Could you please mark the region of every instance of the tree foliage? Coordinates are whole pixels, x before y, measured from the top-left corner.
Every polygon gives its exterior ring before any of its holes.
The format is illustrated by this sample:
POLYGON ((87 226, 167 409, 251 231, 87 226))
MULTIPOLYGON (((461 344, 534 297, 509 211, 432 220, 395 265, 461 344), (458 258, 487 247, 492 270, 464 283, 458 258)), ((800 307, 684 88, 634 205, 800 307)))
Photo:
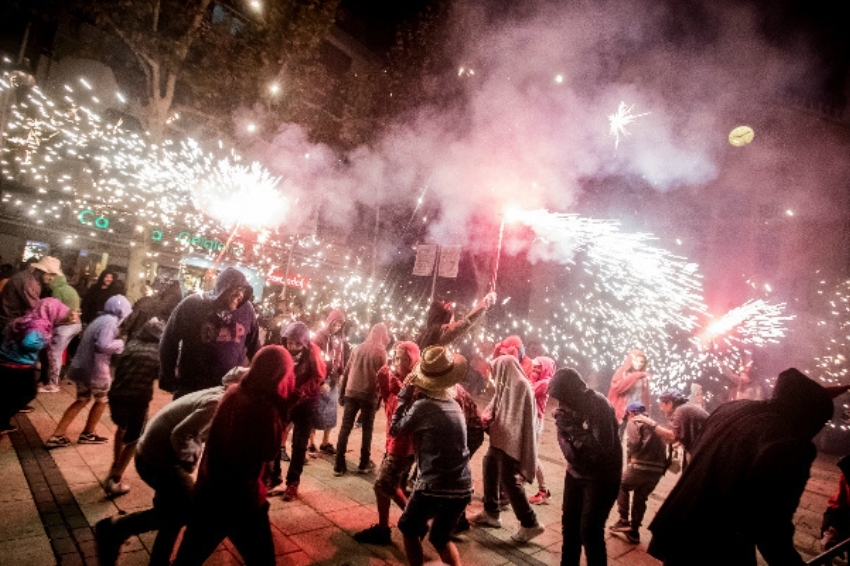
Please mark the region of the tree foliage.
POLYGON ((215 117, 229 116, 234 107, 268 99, 268 87, 281 71, 307 62, 333 23, 339 0, 282 0, 270 2, 254 13, 247 2, 226 2, 222 0, 79 0, 76 8, 79 13, 122 43, 132 56, 132 68, 143 75, 141 96, 145 125, 154 139, 160 139, 164 133, 175 103, 192 108, 200 114, 215 117))

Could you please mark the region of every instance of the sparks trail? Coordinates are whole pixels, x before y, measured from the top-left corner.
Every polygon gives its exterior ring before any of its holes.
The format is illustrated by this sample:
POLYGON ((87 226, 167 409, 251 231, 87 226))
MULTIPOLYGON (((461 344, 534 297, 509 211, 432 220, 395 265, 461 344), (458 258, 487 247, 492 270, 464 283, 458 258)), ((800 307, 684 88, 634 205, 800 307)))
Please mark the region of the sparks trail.
POLYGON ((621 101, 616 112, 608 116, 610 127, 610 135, 615 136, 615 149, 618 149, 621 134, 623 137, 631 135, 625 128, 629 125, 634 122, 637 118, 645 116, 650 112, 635 115, 631 113, 635 105, 626 105, 626 102, 621 101))

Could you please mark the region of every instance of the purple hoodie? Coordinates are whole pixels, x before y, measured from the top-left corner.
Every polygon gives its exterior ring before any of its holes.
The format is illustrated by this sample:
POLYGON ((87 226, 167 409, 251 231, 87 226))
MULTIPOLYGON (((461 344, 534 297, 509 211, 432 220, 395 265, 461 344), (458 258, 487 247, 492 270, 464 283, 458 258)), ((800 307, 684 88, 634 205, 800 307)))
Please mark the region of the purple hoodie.
POLYGON ((125 342, 117 338, 120 324, 132 311, 131 303, 122 295, 116 295, 109 298, 106 302, 103 310, 85 329, 80 344, 71 364, 69 375, 72 380, 85 384, 94 389, 107 389, 111 384, 110 361, 112 354, 119 354, 123 352, 125 342))

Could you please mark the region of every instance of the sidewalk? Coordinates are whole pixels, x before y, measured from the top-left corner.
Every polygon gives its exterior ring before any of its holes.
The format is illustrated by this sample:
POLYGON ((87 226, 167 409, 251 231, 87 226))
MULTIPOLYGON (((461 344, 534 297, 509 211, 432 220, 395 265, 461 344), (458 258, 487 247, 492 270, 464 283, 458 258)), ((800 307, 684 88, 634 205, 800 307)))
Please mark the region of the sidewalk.
MULTIPOLYGON (((129 494, 110 501, 105 499, 101 485, 111 464, 112 443, 104 445, 76 445, 46 452, 43 443, 72 399, 73 387, 65 383, 60 394, 40 394, 34 404, 36 412, 15 417, 20 431, 0 438, 0 566, 97 564, 92 527, 103 518, 150 507, 153 492, 140 480, 131 465, 125 478, 133 488, 129 494)), ((393 528, 393 546, 384 547, 358 544, 351 535, 377 521, 371 475, 349 474, 339 478, 333 476, 331 456, 320 456, 305 467, 297 501, 287 502, 272 497, 270 512, 279 564, 296 566, 311 564, 348 566, 406 564, 400 532, 393 528)), ((533 566, 560 564, 560 518, 565 464, 557 444, 550 409, 540 451, 543 467, 552 495, 551 504, 534 507, 547 531, 529 544, 519 545, 509 539, 519 526, 511 511, 502 513, 503 529, 471 528, 457 545, 464 564, 483 565, 519 564, 533 566)), ((827 499, 837 487, 836 457, 820 456, 812 469, 812 475, 795 518, 797 547, 806 559, 816 555, 821 518, 827 499)), ((608 535, 609 565, 638 566, 660 564, 644 552, 650 534, 643 528, 640 545, 632 545, 617 536, 608 535)), ((146 565, 155 533, 132 538, 122 549, 119 565, 146 565)), ((481 462, 487 444, 477 452, 471 463, 476 491, 469 513, 481 509, 481 462)), ((205 564, 219 566, 242 564, 237 552, 225 542, 205 564)), ((647 525, 678 477, 667 474, 650 500, 647 525)), ((372 457, 378 463, 383 455, 385 420, 380 410, 376 421, 372 457)), ((348 469, 356 469, 360 438, 356 428, 349 443, 348 469)), ((96 432, 111 439, 115 429, 107 413, 96 432)), ((170 396, 158 390, 151 408, 154 412, 170 400, 170 396)), ((76 439, 83 426, 85 411, 69 429, 69 438, 76 439)), ((426 542, 426 559, 437 560, 437 555, 426 542)), ((396 523, 401 512, 393 506, 391 524, 396 523)), ((531 496, 537 485, 526 487, 531 496)))

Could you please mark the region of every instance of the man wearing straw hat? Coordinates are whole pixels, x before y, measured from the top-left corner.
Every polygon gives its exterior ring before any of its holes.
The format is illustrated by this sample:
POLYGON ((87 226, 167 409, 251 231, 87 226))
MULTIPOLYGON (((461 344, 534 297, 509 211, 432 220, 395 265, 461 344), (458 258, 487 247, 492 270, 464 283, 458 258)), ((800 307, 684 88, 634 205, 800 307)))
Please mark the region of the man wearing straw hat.
POLYGON ((468 368, 467 359, 441 346, 432 346, 423 351, 420 361, 408 378, 407 385, 399 395, 399 405, 393 417, 390 432, 391 436, 409 435, 413 440, 415 455, 419 473, 413 492, 398 523, 398 527, 404 536, 404 542, 407 558, 412 566, 422 565, 424 561, 421 539, 429 531, 428 522, 432 520, 429 538, 444 564, 460 565, 460 557, 449 537, 471 498, 472 486, 464 413, 453 397, 454 385, 465 378, 468 368), (419 390, 421 397, 413 402, 415 388, 419 390))

